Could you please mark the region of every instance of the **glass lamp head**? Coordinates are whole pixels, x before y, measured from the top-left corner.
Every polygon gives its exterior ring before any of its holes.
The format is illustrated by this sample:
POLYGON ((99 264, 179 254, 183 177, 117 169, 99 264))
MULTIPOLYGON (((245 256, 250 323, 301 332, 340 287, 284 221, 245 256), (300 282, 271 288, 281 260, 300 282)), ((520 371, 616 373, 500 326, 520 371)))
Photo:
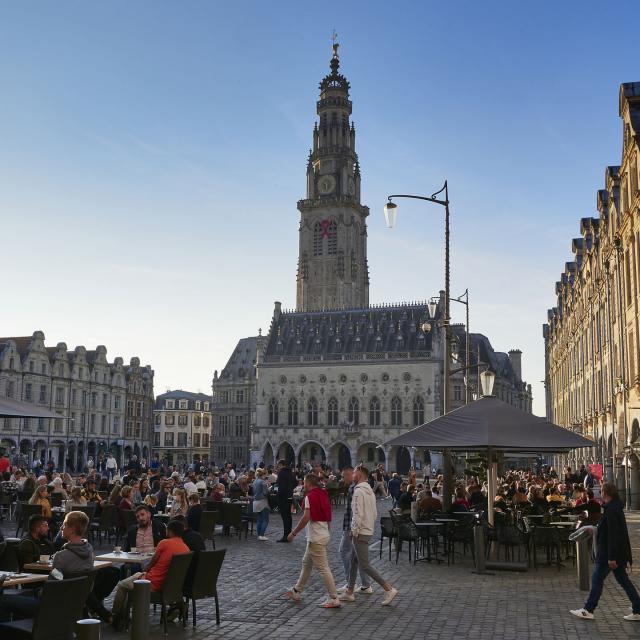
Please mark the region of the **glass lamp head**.
POLYGON ((480 374, 482 393, 484 397, 492 396, 495 379, 495 375, 492 371, 486 370, 480 374))
POLYGON ((386 224, 388 228, 393 228, 395 227, 397 212, 397 205, 389 200, 384 206, 384 212, 386 224))

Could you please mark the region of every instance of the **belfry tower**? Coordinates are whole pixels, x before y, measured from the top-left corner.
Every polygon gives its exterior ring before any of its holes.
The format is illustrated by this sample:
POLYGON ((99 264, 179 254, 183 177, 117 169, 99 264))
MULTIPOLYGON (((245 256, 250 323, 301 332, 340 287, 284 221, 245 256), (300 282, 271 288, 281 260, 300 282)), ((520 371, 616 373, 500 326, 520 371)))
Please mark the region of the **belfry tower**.
POLYGON ((338 44, 334 41, 332 58, 330 62, 331 72, 320 82, 320 98, 317 104, 318 122, 314 125, 313 146, 308 158, 306 198, 299 201, 297 207, 300 213, 298 270, 297 275, 297 311, 310 311, 346 308, 367 308, 369 303, 369 279, 366 249, 367 245, 366 219, 370 210, 360 203, 361 176, 355 146, 355 128, 350 119, 352 104, 349 98, 349 81, 339 73, 338 44))

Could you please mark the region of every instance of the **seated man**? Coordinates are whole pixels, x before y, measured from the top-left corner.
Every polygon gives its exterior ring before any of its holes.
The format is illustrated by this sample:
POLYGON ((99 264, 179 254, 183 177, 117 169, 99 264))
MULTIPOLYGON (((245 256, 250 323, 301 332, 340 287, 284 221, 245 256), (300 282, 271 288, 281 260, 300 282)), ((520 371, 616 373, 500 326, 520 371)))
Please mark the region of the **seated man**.
POLYGON ((56 552, 56 548, 54 544, 48 537, 49 528, 48 521, 43 515, 32 515, 29 519, 28 524, 29 532, 21 541, 17 550, 19 571, 22 571, 24 565, 30 563, 38 562, 41 555, 51 555, 56 552))
MULTIPOLYGON (((89 524, 89 518, 85 513, 78 511, 72 511, 66 515, 61 530, 62 537, 65 542, 60 550, 54 555, 52 577, 59 579, 73 577, 93 572, 94 552, 89 542, 84 538, 89 524)), ((105 622, 110 622, 111 618, 108 610, 104 607, 103 600, 112 592, 120 577, 120 572, 116 567, 110 566, 96 571, 93 588, 87 599, 87 608, 105 622)))
POLYGON ((424 496, 418 503, 418 517, 429 517, 433 512, 442 512, 442 504, 440 500, 434 498, 431 490, 428 489, 423 491, 424 496))
POLYGON ((182 523, 171 520, 167 526, 167 538, 159 542, 154 555, 150 561, 146 572, 138 572, 118 583, 116 594, 114 598, 112 612, 112 623, 117 630, 121 629, 124 621, 128 592, 132 590, 135 580, 146 579, 151 581, 151 591, 161 591, 173 556, 179 554, 188 553, 189 549, 182 539, 184 528, 182 523))
POLYGON ((136 507, 135 514, 137 524, 130 527, 127 532, 123 546, 124 550, 128 552, 135 547, 142 553, 151 553, 158 545, 160 541, 166 537, 166 530, 164 524, 152 518, 151 511, 147 505, 141 504, 136 507))

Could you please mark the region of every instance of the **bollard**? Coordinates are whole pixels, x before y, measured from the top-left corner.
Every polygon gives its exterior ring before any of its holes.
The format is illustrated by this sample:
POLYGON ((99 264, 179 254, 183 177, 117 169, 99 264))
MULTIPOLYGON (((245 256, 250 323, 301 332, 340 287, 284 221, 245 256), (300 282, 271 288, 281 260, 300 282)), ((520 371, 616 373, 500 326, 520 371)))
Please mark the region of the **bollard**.
POLYGON ((81 619, 76 622, 75 633, 77 640, 100 640, 101 636, 101 621, 94 619, 81 619))
POLYGON ((590 565, 589 561, 591 541, 589 537, 585 536, 581 536, 576 539, 576 562, 578 574, 579 589, 583 591, 590 591, 590 565))
POLYGON ((481 526, 474 526, 474 547, 476 570, 476 574, 486 574, 485 557, 485 539, 484 528, 481 526))
POLYGON ((131 640, 146 640, 148 635, 149 606, 150 606, 150 580, 135 580, 132 595, 132 610, 131 633, 131 640))

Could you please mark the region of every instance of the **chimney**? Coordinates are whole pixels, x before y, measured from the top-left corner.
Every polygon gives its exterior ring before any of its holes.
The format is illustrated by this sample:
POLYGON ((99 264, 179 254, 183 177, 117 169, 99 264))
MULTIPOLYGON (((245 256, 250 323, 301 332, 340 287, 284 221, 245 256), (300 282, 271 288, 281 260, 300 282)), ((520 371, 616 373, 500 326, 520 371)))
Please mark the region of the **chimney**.
POLYGON ((274 304, 274 319, 277 323, 281 314, 281 302, 277 301, 274 304))
POLYGON ((516 379, 520 381, 522 380, 522 353, 519 349, 515 349, 508 352, 509 359, 516 376, 516 379))

